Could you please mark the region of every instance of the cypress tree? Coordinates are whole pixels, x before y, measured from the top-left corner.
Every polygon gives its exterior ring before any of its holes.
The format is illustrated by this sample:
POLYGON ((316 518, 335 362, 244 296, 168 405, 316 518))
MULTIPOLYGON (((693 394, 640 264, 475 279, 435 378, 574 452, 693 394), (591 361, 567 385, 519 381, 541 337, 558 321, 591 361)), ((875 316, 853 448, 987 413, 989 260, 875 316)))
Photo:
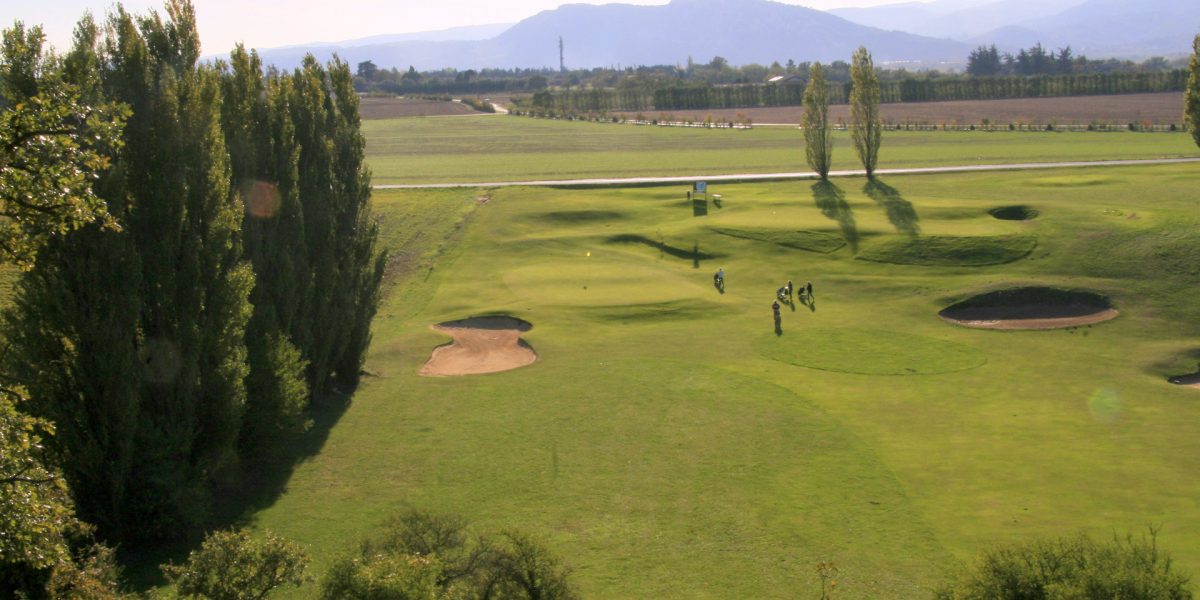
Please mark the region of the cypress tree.
POLYGON ((370 177, 363 160, 365 144, 360 128, 357 99, 348 65, 336 58, 327 71, 310 55, 291 76, 289 107, 299 149, 298 185, 306 243, 305 263, 309 271, 301 318, 293 323, 291 339, 301 348, 308 363, 308 383, 317 399, 334 390, 335 383, 344 391, 356 384, 369 339, 369 325, 377 306, 385 256, 374 249, 377 227, 369 211, 370 177))
POLYGON ((1189 76, 1187 82, 1185 103, 1184 120, 1196 144, 1200 146, 1200 35, 1196 35, 1193 41, 1193 52, 1189 64, 1189 76))
POLYGON ((882 127, 879 109, 880 99, 880 83, 870 54, 865 47, 860 46, 853 54, 850 67, 852 86, 850 96, 852 122, 851 129, 854 146, 866 172, 868 178, 873 178, 877 163, 881 137, 882 127))
POLYGON ((184 0, 170 0, 165 21, 156 14, 136 19, 119 7, 112 17, 101 60, 90 61, 78 45, 78 63, 103 65, 98 81, 106 96, 131 106, 123 147, 96 188, 124 229, 120 232, 91 229, 55 242, 17 289, 16 308, 7 314, 11 366, 29 387, 31 412, 53 419, 63 434, 55 440, 65 459, 64 470, 84 518, 98 524, 104 537, 121 540, 174 537, 206 516, 213 478, 231 464, 245 400, 246 350, 243 339, 250 309, 251 270, 241 261, 241 208, 229 193, 229 166, 220 126, 220 99, 217 72, 197 65, 199 46, 192 6, 184 0))
POLYGON ((805 111, 803 116, 802 123, 806 145, 806 157, 809 165, 822 179, 826 179, 831 166, 833 141, 828 122, 828 88, 824 75, 824 71, 819 62, 814 62, 810 69, 809 78, 804 94, 805 111))
POLYGON ((222 65, 222 124, 231 162, 232 182, 245 208, 242 224, 244 251, 255 272, 255 284, 250 296, 254 309, 246 334, 249 374, 247 378, 247 408, 238 444, 243 456, 267 457, 306 427, 305 411, 308 397, 302 353, 291 341, 290 328, 300 314, 307 275, 304 268, 304 233, 297 187, 298 150, 287 107, 287 95, 276 77, 269 81, 263 76, 260 58, 239 45, 231 55, 229 65, 222 65))

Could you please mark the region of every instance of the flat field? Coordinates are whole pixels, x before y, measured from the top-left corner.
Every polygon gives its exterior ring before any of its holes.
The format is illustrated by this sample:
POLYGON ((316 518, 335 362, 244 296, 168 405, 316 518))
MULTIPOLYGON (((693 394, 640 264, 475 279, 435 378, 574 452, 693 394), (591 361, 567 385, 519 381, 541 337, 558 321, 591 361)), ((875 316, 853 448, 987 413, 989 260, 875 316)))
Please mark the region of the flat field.
POLYGON ((448 116, 477 115, 482 114, 467 105, 460 102, 432 100, 417 98, 391 97, 364 97, 360 103, 360 114, 362 119, 367 120, 415 117, 448 116))
MULTIPOLYGON (((1140 94, 931 102, 880 104, 881 114, 885 122, 906 123, 981 125, 984 119, 994 124, 1067 124, 1085 125, 1095 122, 1123 125, 1130 123, 1178 124, 1182 122, 1183 93, 1178 92, 1140 94)), ((689 117, 702 122, 709 114, 720 120, 734 120, 740 112, 756 123, 797 124, 803 115, 803 106, 729 109, 706 111, 669 110, 680 120, 689 117)), ((830 118, 833 123, 850 121, 849 105, 832 105, 830 109, 830 118)), ((648 118, 657 118, 658 112, 645 111, 648 118)), ((638 113, 622 113, 632 119, 638 113)))
POLYGON ((517 528, 544 536, 587 598, 792 598, 818 595, 817 561, 833 561, 839 569, 838 595, 848 598, 920 598, 950 570, 993 544, 1085 530, 1100 537, 1162 525, 1158 544, 1194 575, 1200 567, 1200 390, 1166 383, 1167 376, 1191 371, 1200 357, 1200 215, 1195 164, 1050 171, 892 177, 869 189, 861 179, 720 186, 723 204, 700 207, 684 202, 684 187, 578 190, 531 188, 378 192, 373 200, 394 257, 363 384, 317 454, 297 467, 281 496, 253 516, 253 522, 304 543, 319 574, 389 516, 408 506, 462 514, 484 529, 517 528), (981 291, 1028 283, 1091 290, 1109 297, 1122 315, 1091 327, 1045 331, 986 331, 953 326, 936 317, 942 307, 981 291), (490 375, 426 379, 416 374, 433 348, 449 340, 429 326, 471 315, 511 314, 533 324, 525 338, 541 357, 531 367, 490 375), (783 307, 781 334, 774 332, 770 305, 775 289, 789 279, 814 283, 815 306, 783 307), (1017 203, 1040 211, 1033 221, 997 221, 987 210, 1017 203), (928 239, 956 249, 953 261, 918 250, 928 239), (712 286, 712 273, 723 265, 728 275, 724 294, 712 286))
MULTIPOLYGON (((793 128, 757 128, 750 130, 679 128, 557 121, 510 116, 483 116, 439 119, 394 119, 363 121, 367 141, 367 158, 376 184, 519 181, 605 177, 672 176, 809 171, 804 159, 802 132, 793 128)), ((1076 132, 903 132, 884 132, 879 164, 881 168, 1198 156, 1197 148, 1186 133, 1076 132)), ((834 169, 860 168, 846 131, 835 137, 834 169)))

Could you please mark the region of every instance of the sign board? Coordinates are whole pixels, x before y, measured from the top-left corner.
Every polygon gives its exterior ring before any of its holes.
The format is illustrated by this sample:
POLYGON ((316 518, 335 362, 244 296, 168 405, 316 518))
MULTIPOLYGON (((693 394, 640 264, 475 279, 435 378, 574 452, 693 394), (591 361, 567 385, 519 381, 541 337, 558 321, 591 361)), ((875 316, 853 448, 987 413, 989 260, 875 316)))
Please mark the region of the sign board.
POLYGON ((693 190, 694 192, 703 194, 706 193, 707 183, 705 182, 698 181, 693 183, 693 190))

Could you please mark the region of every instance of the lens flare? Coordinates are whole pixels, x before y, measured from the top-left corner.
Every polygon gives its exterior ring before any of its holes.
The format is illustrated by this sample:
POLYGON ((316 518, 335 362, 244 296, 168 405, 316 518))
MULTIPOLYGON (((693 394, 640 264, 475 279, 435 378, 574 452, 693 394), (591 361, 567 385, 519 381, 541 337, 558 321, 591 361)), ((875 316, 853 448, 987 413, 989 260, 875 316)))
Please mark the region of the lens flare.
POLYGON ((253 180, 243 184, 240 191, 247 214, 253 217, 263 219, 274 217, 278 212, 281 201, 280 194, 275 184, 259 180, 253 180))

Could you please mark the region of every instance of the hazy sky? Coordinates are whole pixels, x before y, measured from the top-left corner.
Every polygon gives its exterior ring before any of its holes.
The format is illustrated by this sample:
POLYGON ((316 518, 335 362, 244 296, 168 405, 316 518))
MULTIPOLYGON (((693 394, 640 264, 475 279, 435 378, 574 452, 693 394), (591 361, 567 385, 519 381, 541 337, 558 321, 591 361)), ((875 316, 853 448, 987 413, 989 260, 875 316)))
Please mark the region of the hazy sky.
MULTIPOLYGON (((338 41, 383 34, 429 31, 459 26, 514 22, 569 2, 554 0, 194 0, 204 54, 224 53, 239 41, 257 49, 317 41, 338 41)), ((115 2, 108 0, 0 0, 0 26, 8 27, 16 20, 43 25, 51 43, 62 49, 69 45, 73 25, 86 10, 100 18, 115 2)), ((893 3, 901 0, 781 0, 786 3, 825 9, 848 6, 865 6, 893 3)), ((141 13, 164 4, 159 0, 124 0, 123 5, 131 12, 141 13)), ((666 0, 622 0, 626 4, 662 5, 666 0)), ((606 3, 589 0, 589 5, 606 3)))

